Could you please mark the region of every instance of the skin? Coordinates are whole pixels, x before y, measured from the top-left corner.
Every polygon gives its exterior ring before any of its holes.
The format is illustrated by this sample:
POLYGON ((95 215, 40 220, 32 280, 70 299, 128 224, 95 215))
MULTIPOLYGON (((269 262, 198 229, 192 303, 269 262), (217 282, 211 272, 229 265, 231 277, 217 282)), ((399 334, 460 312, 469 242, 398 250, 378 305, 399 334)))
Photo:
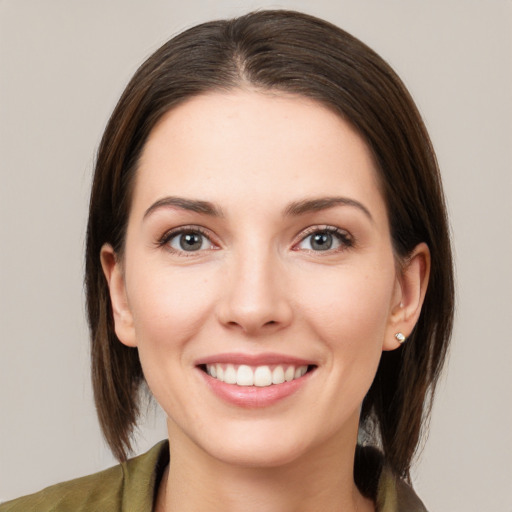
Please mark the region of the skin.
POLYGON ((418 318, 428 280, 429 254, 426 245, 420 243, 407 262, 397 265, 391 242, 386 206, 378 185, 377 172, 368 147, 351 126, 319 103, 297 96, 236 89, 228 93, 212 93, 196 97, 167 113, 153 130, 147 142, 137 172, 123 258, 117 258, 110 246, 104 246, 101 256, 112 299, 116 332, 122 343, 137 348, 148 385, 167 415, 172 459, 160 489, 157 508, 169 511, 210 510, 255 511, 374 510, 374 505, 359 494, 352 473, 361 403, 374 377, 382 351, 398 348, 395 332, 409 334, 418 318), (269 406, 257 408, 243 407, 224 401, 212 392, 196 362, 201 358, 225 353, 249 354, 276 353, 302 358, 314 363, 314 370, 296 393, 269 406), (157 202, 169 197, 210 202, 220 216, 157 202), (175 230, 183 226, 201 230, 199 250, 184 251, 175 230), (297 203, 335 196, 350 201, 298 212, 297 203), (313 244, 312 234, 326 234, 326 229, 339 229, 341 236, 331 234, 333 243, 326 251, 313 244))

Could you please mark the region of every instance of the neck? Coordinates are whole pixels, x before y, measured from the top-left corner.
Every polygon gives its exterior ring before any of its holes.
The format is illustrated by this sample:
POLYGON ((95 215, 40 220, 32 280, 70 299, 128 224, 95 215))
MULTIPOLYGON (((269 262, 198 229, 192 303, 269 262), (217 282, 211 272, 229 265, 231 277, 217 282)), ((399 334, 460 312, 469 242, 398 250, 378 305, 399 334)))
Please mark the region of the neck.
POLYGON ((253 512, 264 510, 268 512, 300 512, 325 511, 368 512, 374 510, 372 502, 362 497, 354 483, 353 470, 356 437, 351 443, 340 440, 332 441, 289 463, 273 467, 250 467, 231 464, 211 457, 188 438, 170 427, 170 439, 171 461, 162 482, 157 509, 162 512, 214 512, 221 508, 226 512, 253 512))

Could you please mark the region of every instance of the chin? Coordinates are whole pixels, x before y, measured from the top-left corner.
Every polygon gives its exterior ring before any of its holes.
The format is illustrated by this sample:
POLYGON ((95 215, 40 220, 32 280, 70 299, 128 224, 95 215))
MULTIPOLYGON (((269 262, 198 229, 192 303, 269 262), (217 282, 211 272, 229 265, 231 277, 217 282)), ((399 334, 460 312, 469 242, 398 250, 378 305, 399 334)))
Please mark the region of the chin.
POLYGON ((304 446, 298 444, 294 445, 289 443, 277 443, 275 441, 258 444, 251 443, 244 446, 217 446, 210 454, 218 460, 233 467, 250 468, 258 468, 265 469, 282 467, 295 462, 301 458, 307 451, 304 446))
POLYGON ((338 453, 345 440, 349 440, 355 444, 357 437, 357 425, 358 415, 356 414, 355 427, 347 424, 349 432, 355 431, 355 435, 346 435, 347 431, 343 429, 339 430, 332 425, 320 424, 313 422, 308 425, 306 417, 296 418, 291 426, 290 422, 264 420, 244 422, 232 422, 227 425, 219 425, 215 432, 210 431, 208 438, 197 438, 195 444, 203 453, 216 460, 234 467, 270 469, 315 459, 318 454, 322 457, 326 454, 338 453))

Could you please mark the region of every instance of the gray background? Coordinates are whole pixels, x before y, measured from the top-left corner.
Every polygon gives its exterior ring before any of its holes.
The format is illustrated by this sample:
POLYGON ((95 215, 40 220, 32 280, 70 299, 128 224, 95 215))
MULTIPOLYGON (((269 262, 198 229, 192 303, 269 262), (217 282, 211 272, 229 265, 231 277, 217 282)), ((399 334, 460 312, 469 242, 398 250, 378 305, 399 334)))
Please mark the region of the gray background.
MULTIPOLYGON (((510 329, 512 310, 512 174, 510 170, 512 138, 512 1, 502 0, 378 0, 269 1, 157 0, 144 1, 0 0, 0 501, 37 490, 46 485, 102 469, 114 462, 103 442, 96 421, 89 382, 88 339, 83 312, 82 267, 86 211, 93 159, 104 125, 122 89, 140 62, 173 34, 201 21, 239 14, 258 7, 286 7, 306 11, 336 23, 369 44, 393 65, 413 93, 433 138, 444 179, 453 229, 458 279, 458 311, 450 363, 439 389, 428 441, 414 472, 415 487, 431 511, 439 512, 512 512, 512 347, 510 329)), ((140 452, 165 435, 162 413, 150 409, 137 446, 140 452)))

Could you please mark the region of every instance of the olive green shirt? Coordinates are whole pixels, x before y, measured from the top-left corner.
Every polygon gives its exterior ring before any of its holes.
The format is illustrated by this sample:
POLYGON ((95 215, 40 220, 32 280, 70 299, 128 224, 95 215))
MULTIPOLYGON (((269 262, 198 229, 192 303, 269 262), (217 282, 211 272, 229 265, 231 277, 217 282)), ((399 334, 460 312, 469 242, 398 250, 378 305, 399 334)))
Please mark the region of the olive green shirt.
MULTIPOLYGON (((167 441, 163 441, 146 453, 99 473, 51 486, 37 493, 13 500, 0 505, 0 512, 152 512, 158 485, 169 460, 169 450, 167 441)), ((377 512, 426 512, 425 508, 412 489, 403 482, 397 479, 384 467, 380 473, 375 501, 377 512)))

